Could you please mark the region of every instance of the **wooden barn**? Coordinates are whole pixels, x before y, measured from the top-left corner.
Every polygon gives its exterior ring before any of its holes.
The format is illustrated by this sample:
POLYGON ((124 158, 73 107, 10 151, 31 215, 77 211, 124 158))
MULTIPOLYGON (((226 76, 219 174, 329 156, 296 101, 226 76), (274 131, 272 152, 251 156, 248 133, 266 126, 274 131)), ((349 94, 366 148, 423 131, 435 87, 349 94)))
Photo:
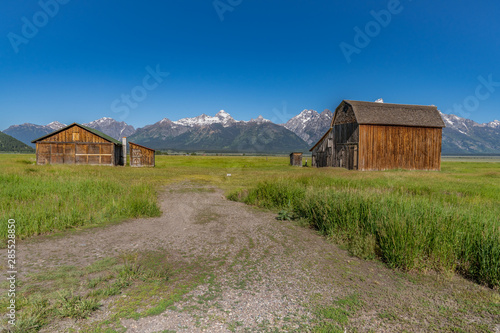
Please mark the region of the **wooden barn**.
POLYGON ((155 150, 135 143, 129 142, 130 156, 130 167, 155 167, 155 150))
POLYGON ((290 165, 293 166, 297 166, 302 167, 302 157, 303 153, 301 152, 292 152, 290 155, 290 165))
POLYGON ((122 144, 118 141, 94 129, 75 123, 74 123, 63 128, 32 141, 36 146, 36 160, 38 165, 51 164, 77 164, 100 165, 124 165, 122 144))
POLYGON ((442 129, 445 125, 436 107, 431 106, 408 105, 344 100, 335 111, 330 128, 320 140, 311 148, 312 156, 312 166, 321 167, 341 167, 353 170, 377 170, 398 169, 421 170, 440 170, 441 157, 442 129))

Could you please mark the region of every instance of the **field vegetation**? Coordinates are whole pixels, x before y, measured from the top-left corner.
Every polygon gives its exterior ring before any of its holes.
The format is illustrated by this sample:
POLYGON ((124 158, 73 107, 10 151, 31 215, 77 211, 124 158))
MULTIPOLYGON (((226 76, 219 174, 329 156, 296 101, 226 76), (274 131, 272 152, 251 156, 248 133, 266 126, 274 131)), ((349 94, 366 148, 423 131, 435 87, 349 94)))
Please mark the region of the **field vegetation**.
POLYGON ((344 174, 338 177, 327 173, 313 177, 300 175, 261 182, 252 189, 233 193, 230 197, 247 203, 281 211, 280 217, 303 218, 311 226, 345 246, 355 255, 366 258, 380 258, 391 267, 407 270, 434 270, 448 272, 456 271, 479 282, 492 286, 500 286, 500 200, 499 181, 500 173, 496 164, 478 164, 472 165, 451 164, 445 165, 443 173, 433 173, 394 171, 378 173, 344 174))
POLYGON ((495 288, 500 284, 500 164, 480 162, 444 162, 441 172, 408 171, 398 170, 382 172, 357 172, 340 169, 297 168, 288 166, 287 157, 157 156, 157 168, 52 165, 35 166, 33 155, 0 155, 0 237, 5 240, 7 236, 7 219, 15 219, 17 223, 17 237, 22 238, 73 228, 83 228, 141 216, 157 216, 161 213, 156 200, 163 187, 170 182, 191 181, 213 184, 226 190, 229 198, 281 212, 281 216, 288 218, 299 218, 325 235, 344 245, 355 255, 365 258, 380 258, 390 266, 407 270, 433 270, 458 273, 495 288))
MULTIPOLYGON (((46 238, 36 235, 55 234, 71 237, 83 234, 93 236, 94 230, 70 235, 65 232, 115 223, 129 218, 160 216, 160 196, 184 195, 188 192, 215 192, 214 187, 223 188, 228 198, 273 211, 281 221, 257 232, 270 233, 273 227, 302 231, 296 237, 308 235, 317 240, 310 232, 290 225, 294 223, 314 229, 345 248, 353 255, 370 260, 379 259, 396 270, 390 271, 378 262, 364 262, 353 259, 343 251, 321 253, 329 264, 318 266, 322 283, 336 285, 337 295, 331 299, 319 292, 303 302, 313 316, 295 321, 289 317, 282 319, 299 325, 298 331, 329 332, 344 332, 346 328, 365 327, 357 321, 373 311, 378 315, 369 321, 377 327, 410 327, 424 331, 495 331, 500 308, 498 300, 500 257, 500 163, 481 160, 464 162, 457 160, 444 162, 441 172, 406 171, 358 172, 335 168, 300 168, 288 166, 288 157, 210 156, 157 156, 157 168, 52 165, 36 166, 33 155, 0 155, 0 235, 5 246, 8 219, 16 219, 16 234, 19 239, 30 238, 23 245, 36 244, 46 238), (454 276, 455 272, 490 288, 477 285, 454 276), (394 304, 385 300, 398 298, 407 295, 394 304), (418 274, 423 271, 437 271, 441 274, 418 274), (412 291, 406 294, 403 289, 409 286, 412 291), (425 291, 416 294, 414 288, 425 291)), ((92 261, 84 253, 79 264, 69 258, 53 257, 55 261, 46 267, 27 261, 19 265, 29 270, 17 283, 17 300, 18 322, 11 332, 72 331, 64 326, 73 322, 81 332, 124 332, 123 320, 162 314, 167 310, 179 313, 208 309, 222 292, 221 281, 217 275, 225 264, 234 275, 231 287, 241 293, 249 279, 240 280, 239 272, 254 272, 259 256, 254 252, 258 249, 264 253, 277 246, 284 249, 274 254, 288 264, 286 253, 300 250, 299 242, 284 243, 270 234, 271 246, 260 250, 252 238, 244 239, 241 250, 230 260, 231 252, 212 259, 187 252, 162 249, 138 251, 133 247, 92 261), (207 287, 194 306, 177 308, 198 285, 207 287), (109 317, 99 319, 99 309, 109 312, 109 317)), ((195 217, 193 233, 210 230, 215 222, 230 225, 222 211, 202 209, 195 217)), ((243 331, 243 323, 235 321, 225 323, 230 331, 243 331)), ((1 292, 0 306, 7 310, 7 293, 1 292)), ((315 264, 302 259, 297 261, 306 270, 315 264)), ((231 236, 226 245, 230 246, 239 241, 231 236)), ((195 327, 202 327, 201 317, 196 317, 195 327)), ((269 324, 261 323, 263 331, 271 331, 269 324)), ((5 291, 9 282, 3 281, 0 288, 5 291)), ((81 243, 82 251, 91 245, 81 243)))

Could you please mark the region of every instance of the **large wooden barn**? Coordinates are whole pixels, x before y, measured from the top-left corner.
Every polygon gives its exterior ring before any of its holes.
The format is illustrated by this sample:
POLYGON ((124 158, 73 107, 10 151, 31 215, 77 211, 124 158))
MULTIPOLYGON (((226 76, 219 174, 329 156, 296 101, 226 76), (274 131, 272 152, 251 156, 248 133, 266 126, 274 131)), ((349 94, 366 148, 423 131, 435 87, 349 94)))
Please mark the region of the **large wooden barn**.
POLYGON ((321 167, 341 167, 353 170, 377 170, 398 169, 421 170, 440 170, 441 159, 442 129, 445 125, 436 107, 431 106, 408 105, 344 100, 336 109, 329 130, 311 149, 312 155, 312 166, 321 167))
POLYGON ((124 165, 122 144, 118 141, 97 130, 75 123, 72 124, 32 141, 36 146, 36 160, 38 165, 49 164, 78 164, 101 165, 124 165))

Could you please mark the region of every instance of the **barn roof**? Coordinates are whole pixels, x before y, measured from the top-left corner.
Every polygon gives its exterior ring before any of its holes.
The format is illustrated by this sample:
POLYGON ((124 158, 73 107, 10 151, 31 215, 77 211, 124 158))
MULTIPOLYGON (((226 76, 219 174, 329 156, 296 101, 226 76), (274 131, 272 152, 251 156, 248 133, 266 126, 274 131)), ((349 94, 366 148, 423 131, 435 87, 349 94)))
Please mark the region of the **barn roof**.
POLYGON ((35 143, 44 139, 51 136, 61 132, 73 126, 77 126, 90 132, 112 143, 119 145, 121 145, 121 142, 95 129, 76 123, 72 123, 72 124, 50 133, 46 135, 32 141, 31 143, 35 143))
POLYGON ((154 149, 147 147, 144 146, 136 143, 130 142, 129 141, 129 145, 135 145, 140 147, 143 148, 150 150, 154 152, 155 152, 155 149, 154 149))
POLYGON ((345 100, 342 102, 351 105, 357 120, 358 124, 387 125, 411 126, 426 127, 446 127, 438 111, 436 106, 408 105, 357 101, 345 100))

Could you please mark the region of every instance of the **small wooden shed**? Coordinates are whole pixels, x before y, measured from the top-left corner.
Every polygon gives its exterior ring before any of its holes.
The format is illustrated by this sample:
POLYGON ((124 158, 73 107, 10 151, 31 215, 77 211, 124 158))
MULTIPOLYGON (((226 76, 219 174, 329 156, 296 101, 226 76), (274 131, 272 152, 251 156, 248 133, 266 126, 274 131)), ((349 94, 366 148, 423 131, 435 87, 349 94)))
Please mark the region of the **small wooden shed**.
POLYGON ((436 106, 407 105, 343 100, 336 109, 329 129, 321 139, 311 148, 312 156, 312 166, 321 167, 341 167, 354 170, 381 170, 394 169, 425 170, 440 170, 442 138, 442 129, 445 125, 436 106))
POLYGON ((51 164, 77 164, 100 165, 123 165, 122 150, 122 144, 113 138, 97 130, 75 123, 65 127, 32 141, 36 146, 36 161, 38 165, 51 164))
POLYGON ((302 167, 302 157, 303 153, 301 152, 292 152, 290 155, 290 165, 293 166, 297 166, 302 167))
POLYGON ((155 150, 135 143, 129 142, 130 156, 130 167, 155 167, 155 150))

